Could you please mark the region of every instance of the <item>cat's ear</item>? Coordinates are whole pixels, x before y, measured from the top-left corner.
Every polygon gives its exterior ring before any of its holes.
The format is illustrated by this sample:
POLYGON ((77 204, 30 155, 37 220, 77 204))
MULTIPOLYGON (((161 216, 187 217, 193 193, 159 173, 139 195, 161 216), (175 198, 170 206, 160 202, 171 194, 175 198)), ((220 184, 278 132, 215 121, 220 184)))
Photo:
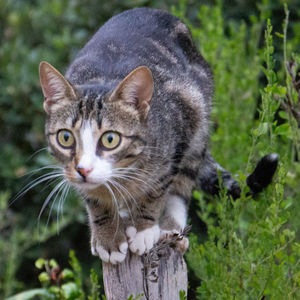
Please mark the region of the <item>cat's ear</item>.
POLYGON ((56 70, 53 66, 46 62, 41 62, 39 66, 40 81, 42 89, 44 96, 44 109, 48 115, 54 112, 69 101, 75 98, 75 94, 74 90, 71 85, 58 70, 56 70))
POLYGON ((149 68, 145 66, 140 66, 127 75, 123 81, 119 84, 113 93, 110 99, 113 101, 121 101, 125 104, 128 104, 136 110, 138 111, 142 119, 146 118, 150 108, 150 104, 154 88, 154 86, 152 74, 149 68))

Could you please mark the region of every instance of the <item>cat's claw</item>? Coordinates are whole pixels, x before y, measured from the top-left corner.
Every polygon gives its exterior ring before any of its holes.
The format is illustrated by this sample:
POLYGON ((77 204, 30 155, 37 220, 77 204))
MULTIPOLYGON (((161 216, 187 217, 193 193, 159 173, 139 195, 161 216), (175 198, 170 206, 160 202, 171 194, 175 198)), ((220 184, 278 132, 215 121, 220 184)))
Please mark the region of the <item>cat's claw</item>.
POLYGON ((92 254, 101 258, 101 260, 108 263, 108 262, 114 264, 120 263, 124 261, 126 257, 128 247, 128 243, 127 242, 123 242, 119 247, 119 251, 107 251, 104 247, 99 244, 96 245, 92 245, 91 250, 92 254))
POLYGON ((160 230, 158 225, 154 225, 154 226, 138 232, 136 228, 132 226, 131 226, 126 229, 126 233, 129 239, 129 247, 131 251, 131 252, 135 253, 139 255, 142 255, 147 252, 152 248, 153 248, 154 244, 158 242, 160 235, 160 230))
MULTIPOLYGON (((185 253, 189 246, 189 240, 188 238, 184 236, 181 240, 177 240, 176 243, 176 248, 182 252, 183 253, 185 253)), ((160 233, 160 240, 166 240, 170 239, 175 235, 180 235, 180 232, 177 230, 161 230, 160 233)))

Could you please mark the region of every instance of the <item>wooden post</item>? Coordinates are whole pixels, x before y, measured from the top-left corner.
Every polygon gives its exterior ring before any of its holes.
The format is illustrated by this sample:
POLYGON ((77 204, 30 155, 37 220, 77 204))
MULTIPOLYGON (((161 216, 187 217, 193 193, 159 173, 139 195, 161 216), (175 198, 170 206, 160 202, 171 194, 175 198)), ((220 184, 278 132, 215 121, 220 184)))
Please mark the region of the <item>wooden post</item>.
POLYGON ((174 235, 174 236, 157 244, 151 251, 143 256, 139 256, 129 253, 123 263, 117 265, 113 265, 108 263, 103 263, 103 273, 104 287, 107 300, 127 300, 132 294, 134 300, 139 294, 141 300, 175 300, 179 299, 179 291, 185 291, 187 295, 187 268, 182 253, 176 246, 176 242, 187 238, 182 235, 174 235))

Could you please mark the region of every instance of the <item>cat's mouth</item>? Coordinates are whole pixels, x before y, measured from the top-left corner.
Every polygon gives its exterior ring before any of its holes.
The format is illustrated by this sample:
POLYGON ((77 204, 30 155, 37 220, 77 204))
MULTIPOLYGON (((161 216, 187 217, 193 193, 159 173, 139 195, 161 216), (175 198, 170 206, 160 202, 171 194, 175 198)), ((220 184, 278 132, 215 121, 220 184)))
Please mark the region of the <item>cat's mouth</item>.
POLYGON ((76 187, 77 186, 81 189, 89 190, 93 190, 97 188, 102 185, 103 185, 103 183, 88 181, 77 181, 79 182, 75 182, 76 187))
POLYGON ((83 179, 78 177, 74 178, 73 176, 68 176, 68 174, 65 174, 65 178, 69 181, 75 186, 79 188, 81 190, 93 190, 106 183, 101 180, 101 182, 97 181, 95 181, 89 178, 85 178, 83 179))
POLYGON ((74 186, 78 187, 81 190, 93 190, 98 188, 101 186, 106 184, 108 180, 108 176, 90 176, 93 174, 86 174, 85 176, 81 175, 79 175, 79 172, 74 172, 75 170, 71 172, 67 169, 65 169, 64 175, 67 180, 71 182, 74 186))

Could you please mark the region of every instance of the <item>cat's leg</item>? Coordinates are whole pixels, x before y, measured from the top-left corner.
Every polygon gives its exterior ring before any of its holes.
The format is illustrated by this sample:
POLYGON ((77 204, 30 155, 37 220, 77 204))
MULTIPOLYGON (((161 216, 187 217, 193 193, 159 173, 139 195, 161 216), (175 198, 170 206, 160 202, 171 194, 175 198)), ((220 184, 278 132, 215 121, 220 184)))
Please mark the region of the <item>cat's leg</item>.
MULTIPOLYGON (((186 226, 187 218, 188 203, 189 201, 181 195, 171 194, 167 198, 166 205, 162 215, 160 219, 160 238, 165 239, 171 237, 175 234, 179 234, 183 231, 186 226)), ((188 238, 184 237, 183 236, 183 240, 177 242, 177 246, 182 252, 186 251, 189 245, 188 238)))
POLYGON ((128 245, 123 222, 119 215, 114 214, 110 209, 102 207, 98 201, 87 199, 86 202, 86 206, 89 217, 89 221, 91 233, 91 251, 93 255, 98 256, 104 261, 114 264, 122 262, 125 258, 127 253, 128 245))
POLYGON ((134 221, 126 229, 126 234, 128 238, 129 247, 132 252, 137 254, 142 255, 150 250, 159 239, 160 235, 159 218, 163 203, 163 199, 156 199, 156 201, 144 201, 135 211, 131 211, 134 216, 134 221))

